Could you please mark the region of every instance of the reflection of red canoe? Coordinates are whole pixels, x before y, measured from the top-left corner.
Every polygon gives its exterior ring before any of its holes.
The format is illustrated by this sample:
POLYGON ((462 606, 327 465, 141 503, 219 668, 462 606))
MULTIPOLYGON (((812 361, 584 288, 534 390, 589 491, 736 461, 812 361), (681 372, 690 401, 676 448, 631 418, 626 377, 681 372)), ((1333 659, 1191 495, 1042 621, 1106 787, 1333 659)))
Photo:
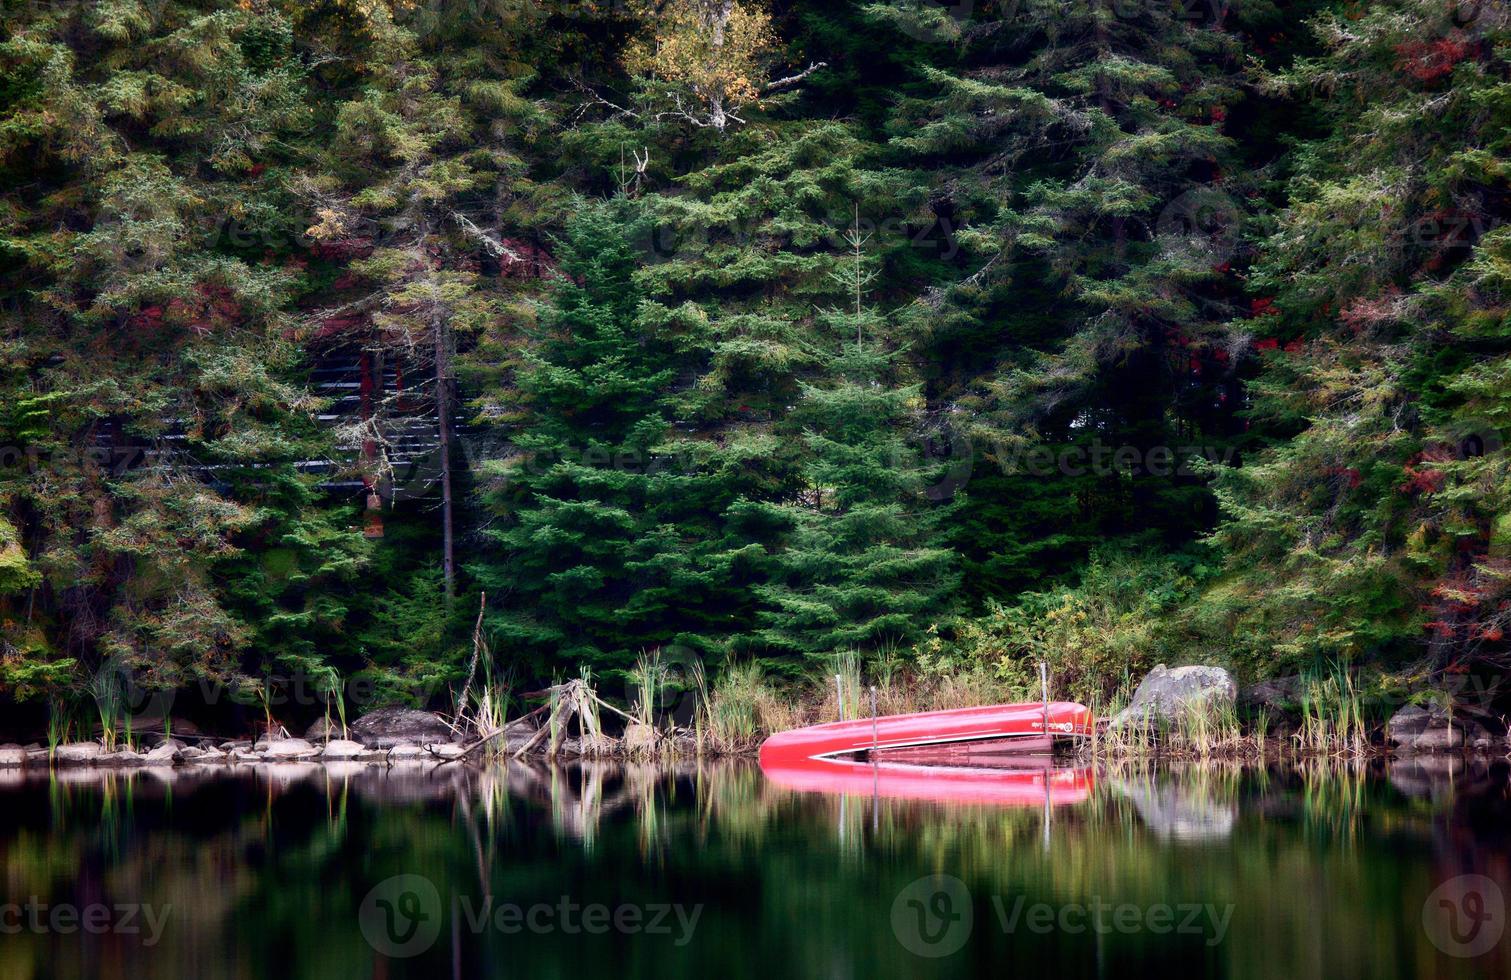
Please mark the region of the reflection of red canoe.
POLYGON ((760 759, 763 769, 786 768, 796 762, 862 752, 873 752, 883 760, 889 751, 981 741, 1022 740, 1023 747, 1035 750, 1047 749, 1051 737, 1091 734, 1093 722, 1091 712, 1083 705, 1064 702, 1001 705, 900 715, 816 725, 775 734, 761 746, 760 759))
POLYGON ((849 795, 1024 807, 1081 803, 1089 798, 1094 782, 1089 768, 1004 770, 862 762, 845 759, 809 758, 768 762, 763 755, 762 768, 766 777, 779 786, 800 792, 822 792, 849 795))

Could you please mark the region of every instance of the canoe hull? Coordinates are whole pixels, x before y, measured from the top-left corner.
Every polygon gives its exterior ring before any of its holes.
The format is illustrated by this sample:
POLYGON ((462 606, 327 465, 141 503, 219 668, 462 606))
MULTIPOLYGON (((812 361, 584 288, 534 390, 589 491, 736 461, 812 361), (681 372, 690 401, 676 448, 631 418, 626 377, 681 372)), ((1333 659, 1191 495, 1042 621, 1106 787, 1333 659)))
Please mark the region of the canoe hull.
POLYGON ((1092 728, 1092 713, 1083 705, 1067 702, 1050 702, 1047 706, 1042 703, 1011 704, 881 717, 811 726, 773 735, 761 746, 760 759, 763 769, 782 767, 801 760, 830 758, 862 752, 875 753, 877 759, 886 759, 888 753, 905 750, 914 755, 920 748, 993 742, 995 754, 1006 751, 1017 742, 1023 751, 1047 751, 1054 738, 1090 735, 1092 728))
MULTIPOLYGON (((1094 778, 1089 768, 1055 768, 1049 765, 1034 768, 998 769, 860 762, 839 758, 807 758, 762 765, 764 774, 775 785, 794 792, 958 804, 970 804, 1016 808, 1070 805, 1086 802, 1094 787, 1094 778)), ((1020 765, 1035 760, 1026 756, 1020 765)))

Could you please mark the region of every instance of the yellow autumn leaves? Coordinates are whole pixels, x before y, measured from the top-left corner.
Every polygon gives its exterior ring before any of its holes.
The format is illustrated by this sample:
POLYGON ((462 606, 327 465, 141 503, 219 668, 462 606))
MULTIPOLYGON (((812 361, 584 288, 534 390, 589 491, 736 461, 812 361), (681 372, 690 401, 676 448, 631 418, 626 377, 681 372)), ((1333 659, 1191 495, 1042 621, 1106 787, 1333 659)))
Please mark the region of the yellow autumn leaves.
MULTIPOLYGON (((731 114, 758 98, 763 87, 766 62, 778 43, 769 12, 759 5, 727 0, 670 0, 666 2, 643 1, 639 6, 647 29, 624 50, 624 64, 631 73, 687 89, 699 104, 708 124, 723 130, 731 114)), ((693 107, 684 107, 684 114, 693 112, 693 107)))

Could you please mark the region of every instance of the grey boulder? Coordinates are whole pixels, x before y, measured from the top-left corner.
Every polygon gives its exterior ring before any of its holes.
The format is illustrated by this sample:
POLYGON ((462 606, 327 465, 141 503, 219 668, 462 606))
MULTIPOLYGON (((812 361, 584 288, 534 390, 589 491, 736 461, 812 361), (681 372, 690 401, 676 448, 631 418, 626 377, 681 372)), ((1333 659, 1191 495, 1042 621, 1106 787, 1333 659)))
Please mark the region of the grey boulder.
POLYGON ((82 742, 59 745, 55 749, 52 757, 54 762, 60 765, 75 765, 90 764, 96 761, 104 752, 103 748, 98 742, 82 742))
POLYGON ((370 748, 390 748, 401 745, 422 745, 430 743, 444 743, 452 741, 454 735, 449 725, 434 713, 403 707, 379 708, 359 718, 350 724, 348 732, 350 738, 370 748))
POLYGON ((365 750, 361 743, 351 740, 336 739, 329 742, 325 745, 321 755, 322 759, 331 760, 350 760, 355 759, 363 754, 365 750))
POLYGON ((1195 711, 1234 707, 1238 689, 1231 675, 1222 668, 1196 665, 1170 668, 1162 664, 1157 666, 1141 681, 1130 704, 1112 719, 1111 728, 1121 729, 1134 725, 1168 726, 1178 724, 1195 711))
POLYGON ((147 766, 170 766, 176 763, 179 759, 184 746, 175 740, 170 739, 163 742, 145 754, 143 761, 147 766))
POLYGON ((270 760, 289 760, 308 759, 317 757, 322 751, 304 739, 277 739, 268 742, 261 750, 264 757, 270 760))
POLYGON ((1495 747, 1496 738, 1483 724, 1465 713, 1453 713, 1440 704, 1423 705, 1413 704, 1404 707, 1395 713, 1387 723, 1386 736, 1390 744, 1405 753, 1455 751, 1466 748, 1485 750, 1495 747))

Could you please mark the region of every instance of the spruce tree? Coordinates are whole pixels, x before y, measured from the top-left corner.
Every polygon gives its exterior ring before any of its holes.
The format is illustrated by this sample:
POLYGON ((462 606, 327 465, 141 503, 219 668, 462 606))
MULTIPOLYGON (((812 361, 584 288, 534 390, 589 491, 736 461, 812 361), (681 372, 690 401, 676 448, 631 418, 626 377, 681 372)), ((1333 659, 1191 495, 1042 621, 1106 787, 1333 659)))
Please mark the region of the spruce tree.
POLYGON ((1236 366, 1219 327, 1233 314, 1233 270, 1246 190, 1231 170, 1234 144, 1223 128, 1237 98, 1238 47, 1220 10, 1181 4, 1043 0, 979 5, 957 18, 933 4, 899 2, 869 4, 868 13, 918 44, 920 60, 891 121, 895 163, 934 178, 930 208, 954 225, 961 253, 949 278, 938 279, 926 350, 929 405, 951 412, 972 435, 980 475, 958 545, 983 575, 972 584, 989 593, 1023 587, 1026 565, 996 561, 1043 535, 1044 545, 1027 550, 1042 576, 1064 572, 1093 538, 1157 528, 1177 540, 1205 527, 1213 514, 1208 495, 1190 475, 1143 467, 1151 452, 1194 444, 1225 446, 1239 429, 1236 366), (1140 464, 1089 472, 1061 461, 1078 459, 1098 445, 1132 451, 1140 464), (1025 467, 1026 454, 1040 450, 1048 466, 1025 467))
POLYGON ((0 413, 1 440, 22 450, 0 474, 7 552, 20 549, 25 573, 0 585, 0 661, 67 665, 49 676, 62 687, 76 686, 110 657, 135 670, 143 684, 172 687, 198 676, 230 677, 242 670, 247 648, 295 641, 312 651, 338 619, 362 546, 339 511, 324 510, 297 466, 325 449, 312 425, 283 311, 298 286, 295 210, 283 184, 308 129, 308 95, 292 19, 278 6, 169 2, 6 6, 0 42, 0 246, 6 302, 0 323, 9 390, 0 413), (281 617, 300 620, 301 628, 284 630, 281 617))
POLYGON ((1230 578, 1199 610, 1209 627, 1267 671, 1324 659, 1423 660, 1434 669, 1499 657, 1508 624, 1505 507, 1507 486, 1505 379, 1508 353, 1506 194, 1507 17, 1503 8, 1445 6, 1423 0, 1392 0, 1346 15, 1325 11, 1308 24, 1317 52, 1266 76, 1266 88, 1304 103, 1326 123, 1288 161, 1292 170, 1251 274, 1252 310, 1233 326, 1264 363, 1253 385, 1253 424, 1270 448, 1220 479, 1223 522, 1214 540, 1228 549, 1230 578))
POLYGON ((788 530, 776 552, 771 582, 756 589, 765 603, 756 637, 776 652, 814 658, 853 650, 865 654, 909 645, 919 639, 930 618, 944 614, 959 577, 955 555, 942 545, 941 525, 955 505, 934 506, 926 492, 942 477, 940 466, 926 464, 919 451, 921 386, 898 384, 899 358, 886 345, 877 313, 864 306, 864 296, 876 274, 865 267, 864 236, 857 221, 845 238, 851 247, 848 269, 835 275, 848 294, 849 308, 831 308, 817 319, 829 337, 821 379, 804 385, 791 422, 801 428, 805 448, 799 488, 791 498, 770 508, 783 517, 788 530))
POLYGON ((512 439, 519 455, 490 465, 488 502, 498 511, 497 524, 487 532, 497 551, 474 570, 483 586, 502 601, 490 624, 502 647, 538 671, 568 671, 585 664, 601 672, 622 671, 641 653, 673 642, 705 647, 727 627, 729 564, 717 560, 720 532, 716 478, 701 471, 669 442, 673 383, 685 371, 679 338, 657 330, 634 278, 639 260, 625 206, 586 205, 570 225, 557 255, 564 278, 541 317, 536 342, 527 353, 517 381, 522 422, 512 439))

